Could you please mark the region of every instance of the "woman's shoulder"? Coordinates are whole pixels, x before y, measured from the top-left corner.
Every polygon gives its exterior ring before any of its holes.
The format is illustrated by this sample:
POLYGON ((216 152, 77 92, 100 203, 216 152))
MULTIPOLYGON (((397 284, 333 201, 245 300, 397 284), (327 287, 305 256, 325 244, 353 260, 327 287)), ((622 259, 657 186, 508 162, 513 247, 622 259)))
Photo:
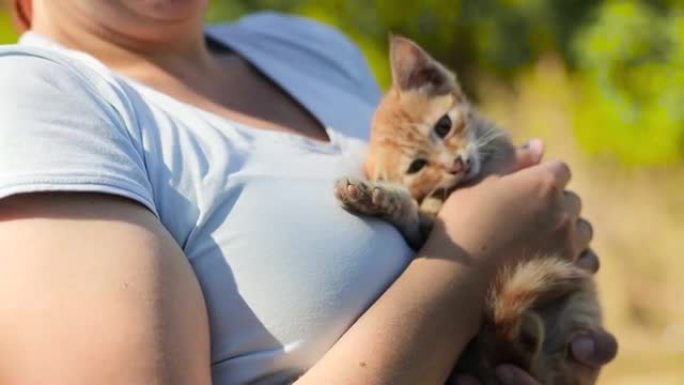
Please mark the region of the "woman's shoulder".
POLYGON ((6 100, 15 99, 22 99, 22 95, 33 98, 48 90, 45 94, 57 95, 51 91, 58 91, 68 98, 83 97, 101 100, 110 107, 116 107, 122 103, 123 94, 113 73, 96 60, 88 55, 67 51, 62 48, 22 44, 0 45, 0 99, 6 100))
POLYGON ((333 26, 305 17, 268 11, 250 14, 233 23, 212 25, 207 28, 209 35, 244 53, 248 54, 256 50, 267 52, 273 59, 296 66, 316 76, 324 75, 326 79, 374 104, 380 98, 380 90, 367 62, 359 47, 342 32, 333 26))
POLYGON ((0 158, 0 198, 21 193, 56 191, 83 191, 115 194, 138 201, 155 212, 150 185, 145 169, 140 134, 121 90, 108 80, 106 74, 86 61, 49 47, 13 45, 0 47, 0 158))

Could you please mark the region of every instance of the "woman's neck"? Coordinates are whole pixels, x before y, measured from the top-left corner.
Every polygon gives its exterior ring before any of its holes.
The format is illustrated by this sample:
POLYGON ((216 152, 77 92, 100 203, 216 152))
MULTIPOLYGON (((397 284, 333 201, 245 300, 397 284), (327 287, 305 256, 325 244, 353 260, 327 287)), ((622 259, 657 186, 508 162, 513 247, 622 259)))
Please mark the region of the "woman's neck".
POLYGON ((85 52, 97 58, 111 69, 181 101, 229 119, 264 128, 295 133, 321 140, 328 140, 323 126, 298 102, 277 85, 263 75, 237 54, 227 49, 218 51, 211 49, 205 39, 201 17, 168 21, 148 18, 144 15, 126 14, 111 15, 111 19, 104 18, 102 14, 95 14, 89 3, 71 2, 75 6, 86 4, 83 9, 64 9, 60 12, 53 8, 58 2, 54 0, 34 1, 31 29, 70 48, 85 52))
POLYGON ((201 20, 190 25, 180 24, 175 26, 165 25, 163 31, 147 34, 131 34, 126 31, 113 30, 86 18, 75 17, 68 24, 61 20, 53 20, 54 13, 42 12, 41 7, 35 7, 33 15, 32 30, 52 39, 69 48, 85 52, 95 57, 114 70, 137 79, 154 78, 156 73, 163 73, 178 78, 192 77, 193 73, 211 71, 217 68, 216 62, 205 41, 201 20))

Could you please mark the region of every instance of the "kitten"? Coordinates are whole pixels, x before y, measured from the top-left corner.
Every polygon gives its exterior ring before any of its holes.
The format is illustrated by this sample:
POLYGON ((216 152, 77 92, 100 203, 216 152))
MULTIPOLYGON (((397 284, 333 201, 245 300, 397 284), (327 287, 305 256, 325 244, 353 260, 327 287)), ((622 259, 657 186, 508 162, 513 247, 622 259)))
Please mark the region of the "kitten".
MULTIPOLYGON (((463 183, 477 178, 487 166, 510 155, 513 147, 504 133, 478 115, 463 93, 454 75, 411 40, 392 36, 390 43, 390 56, 393 84, 379 105, 374 116, 365 170, 368 180, 340 179, 335 186, 335 195, 346 210, 358 214, 380 217, 396 226, 411 246, 417 249, 424 243, 438 211, 451 191, 463 183)), ((580 332, 601 328, 601 313, 591 275, 560 257, 546 256, 523 263, 499 273, 489 292, 481 329, 461 357, 456 367, 455 372, 473 374, 482 380, 484 385, 498 385, 493 368, 500 363, 513 363, 525 369, 544 385, 586 385, 595 383, 597 372, 575 364, 568 354, 568 342, 580 332)))

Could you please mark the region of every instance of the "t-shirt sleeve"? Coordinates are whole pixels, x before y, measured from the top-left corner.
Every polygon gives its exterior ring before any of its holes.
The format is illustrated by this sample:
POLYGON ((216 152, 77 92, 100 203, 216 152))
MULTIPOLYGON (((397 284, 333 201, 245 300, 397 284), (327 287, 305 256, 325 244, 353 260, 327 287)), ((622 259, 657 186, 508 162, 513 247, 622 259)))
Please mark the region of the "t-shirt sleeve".
POLYGON ((108 193, 125 197, 137 201, 156 213, 152 197, 152 191, 145 167, 144 151, 132 123, 116 105, 125 105, 116 100, 116 93, 104 78, 88 76, 66 61, 20 48, 2 48, 0 52, 0 198, 22 193, 55 191, 108 193))

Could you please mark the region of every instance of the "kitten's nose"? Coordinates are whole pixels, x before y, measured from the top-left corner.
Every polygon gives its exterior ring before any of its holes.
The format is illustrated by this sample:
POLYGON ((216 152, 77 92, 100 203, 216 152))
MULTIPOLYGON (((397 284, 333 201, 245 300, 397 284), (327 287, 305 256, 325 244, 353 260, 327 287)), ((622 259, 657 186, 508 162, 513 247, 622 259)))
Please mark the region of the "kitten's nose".
POLYGON ((466 159, 465 162, 462 157, 458 156, 454 161, 450 167, 448 168, 448 172, 451 174, 457 174, 462 172, 466 172, 469 170, 470 166, 470 159, 466 159))

